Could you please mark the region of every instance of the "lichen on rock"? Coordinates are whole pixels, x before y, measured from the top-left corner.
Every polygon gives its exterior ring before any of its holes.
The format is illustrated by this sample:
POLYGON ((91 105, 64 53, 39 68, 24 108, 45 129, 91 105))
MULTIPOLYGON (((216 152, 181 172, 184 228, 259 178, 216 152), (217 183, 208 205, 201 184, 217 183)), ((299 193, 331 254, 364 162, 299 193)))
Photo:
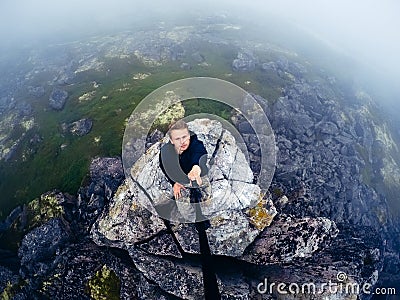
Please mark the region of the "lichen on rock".
POLYGON ((105 265, 99 270, 98 270, 93 277, 89 279, 88 283, 88 287, 89 293, 91 298, 95 300, 115 300, 120 299, 119 291, 120 287, 120 281, 118 277, 113 270, 105 265))
POLYGON ((242 258, 243 259, 252 263, 264 265, 290 262, 297 258, 303 258, 310 257, 328 241, 332 240, 337 236, 338 232, 336 224, 329 219, 320 217, 316 218, 295 218, 288 216, 282 216, 270 226, 266 228, 262 233, 246 251, 242 258))
POLYGON ((44 194, 28 203, 26 207, 27 225, 28 228, 32 228, 43 224, 52 218, 56 218, 60 217, 64 215, 64 209, 62 205, 61 205, 64 200, 65 196, 61 193, 56 191, 52 191, 44 194))
POLYGON ((257 205, 251 208, 246 211, 249 217, 250 223, 255 226, 258 230, 262 231, 265 227, 269 226, 272 222, 274 218, 277 213, 275 206, 273 204, 271 199, 265 199, 264 197, 260 197, 260 201, 257 204, 257 205))
POLYGON ((104 213, 93 226, 91 230, 91 234, 94 241, 100 245, 106 245, 125 248, 128 248, 132 245, 153 236, 165 228, 161 219, 144 208, 137 200, 136 196, 130 191, 126 182, 119 187, 112 200, 109 210, 104 213))

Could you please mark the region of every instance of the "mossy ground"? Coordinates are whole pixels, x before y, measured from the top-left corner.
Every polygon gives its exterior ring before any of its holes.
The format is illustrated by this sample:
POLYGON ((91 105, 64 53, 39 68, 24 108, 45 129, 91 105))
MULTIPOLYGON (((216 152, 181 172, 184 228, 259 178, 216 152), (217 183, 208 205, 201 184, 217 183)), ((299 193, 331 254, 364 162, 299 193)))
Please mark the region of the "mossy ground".
MULTIPOLYGON (((99 71, 91 70, 79 73, 71 82, 61 87, 70 93, 63 111, 53 111, 47 103, 53 87, 46 83, 53 81, 54 75, 44 72, 36 75, 26 85, 45 87, 44 97, 33 99, 24 88, 15 95, 15 99, 29 102, 33 107, 33 114, 35 118, 35 126, 27 132, 18 149, 9 162, 0 161, 0 219, 4 219, 15 206, 26 203, 47 191, 57 189, 74 195, 87 175, 90 162, 93 157, 121 155, 121 147, 126 121, 138 103, 150 93, 159 87, 174 80, 198 76, 214 77, 229 81, 252 93, 260 95, 270 102, 274 102, 282 93, 282 89, 293 83, 291 76, 285 78, 279 77, 275 72, 263 71, 259 66, 253 72, 233 72, 231 66, 239 49, 231 45, 219 45, 208 43, 200 43, 192 46, 204 56, 207 64, 197 64, 190 55, 178 61, 171 61, 155 67, 146 66, 133 55, 122 59, 116 58, 105 59, 104 68, 99 71), (93 127, 90 133, 81 137, 62 132, 61 124, 75 121, 83 118, 93 118, 93 127), (143 80, 135 80, 134 75, 140 73, 152 74, 143 80), (37 134, 43 139, 35 146, 29 141, 37 134), (182 62, 187 62, 193 67, 189 70, 184 70, 179 67, 182 62), (90 99, 84 101, 78 98, 86 93, 92 93, 90 99)), ((305 75, 309 80, 320 79, 322 83, 326 78, 328 72, 321 72, 319 66, 298 56, 277 51, 260 48, 254 51, 260 62, 272 61, 286 56, 289 60, 299 62, 309 70, 305 75)), ((217 114, 226 119, 229 117, 230 110, 219 103, 206 101, 202 99, 194 99, 183 102, 187 115, 199 112, 207 112, 211 114, 217 114)), ((334 87, 334 94, 343 93, 345 87, 338 83, 334 87)), ((13 66, 28 71, 30 66, 13 66)), ((322 56, 315 61, 322 63, 322 56)), ((231 39, 238 39, 236 35, 231 39)))
MULTIPOLYGON (((251 92, 262 95, 268 99, 273 99, 279 95, 280 87, 285 81, 277 77, 258 70, 254 72, 232 72, 231 66, 232 60, 236 58, 237 50, 232 47, 205 44, 199 45, 199 51, 206 58, 207 66, 195 63, 191 58, 165 63, 161 66, 153 67, 146 66, 134 57, 119 59, 106 59, 104 71, 96 71, 92 70, 78 73, 72 82, 62 87, 70 94, 63 111, 53 111, 48 104, 48 98, 53 88, 43 83, 52 79, 51 74, 41 74, 29 83, 33 86, 45 86, 45 96, 30 102, 33 106, 35 125, 26 135, 17 151, 9 161, 0 163, 0 191, 1 197, 0 206, 1 218, 5 218, 16 205, 28 202, 45 192, 56 188, 65 192, 75 194, 88 170, 91 159, 97 156, 112 156, 121 155, 121 145, 125 127, 125 121, 143 98, 159 87, 174 80, 198 76, 214 77, 230 81, 251 92), (62 132, 61 124, 75 121, 83 118, 93 118, 93 127, 90 133, 81 137, 62 132), (36 133, 43 139, 38 145, 32 146, 30 140, 36 133), (138 73, 150 73, 151 75, 143 80, 136 80, 132 77, 138 73), (95 90, 91 99, 80 101, 78 97, 95 90), (192 65, 191 70, 181 70, 180 65, 184 61, 192 65), (94 88, 95 82, 99 86, 94 88)), ((184 102, 186 113, 206 112, 228 118, 229 108, 222 108, 220 103, 194 100, 184 102)), ((26 91, 22 91, 15 98, 20 99, 32 98, 26 91)))
POLYGON ((97 300, 116 300, 120 299, 120 281, 118 277, 113 270, 104 265, 88 282, 88 292, 91 298, 97 300))
POLYGON ((55 192, 49 192, 38 197, 26 204, 24 211, 18 219, 12 224, 10 229, 0 235, 0 242, 3 246, 3 248, 16 252, 20 245, 20 243, 25 234, 34 228, 40 226, 50 220, 50 219, 64 216, 64 210, 61 204, 58 196, 63 196, 55 192))
POLYGON ((15 294, 23 288, 28 282, 25 280, 19 279, 18 281, 13 283, 9 281, 7 282, 5 287, 1 293, 0 294, 0 299, 3 300, 9 300, 14 299, 15 294))

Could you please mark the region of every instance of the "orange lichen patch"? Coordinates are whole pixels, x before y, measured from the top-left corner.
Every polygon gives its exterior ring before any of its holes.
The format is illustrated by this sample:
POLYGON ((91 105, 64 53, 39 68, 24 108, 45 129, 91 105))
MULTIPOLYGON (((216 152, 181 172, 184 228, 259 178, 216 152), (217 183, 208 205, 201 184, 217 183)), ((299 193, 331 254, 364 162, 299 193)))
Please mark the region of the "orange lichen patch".
POLYGON ((251 224, 254 225, 257 229, 261 231, 272 223, 272 221, 276 214, 275 210, 268 211, 266 207, 265 206, 267 201, 264 199, 263 195, 260 195, 260 200, 257 204, 257 205, 252 208, 248 210, 249 219, 251 224))
POLYGON ((130 210, 134 211, 138 209, 139 207, 139 205, 137 203, 133 202, 130 208, 130 210))

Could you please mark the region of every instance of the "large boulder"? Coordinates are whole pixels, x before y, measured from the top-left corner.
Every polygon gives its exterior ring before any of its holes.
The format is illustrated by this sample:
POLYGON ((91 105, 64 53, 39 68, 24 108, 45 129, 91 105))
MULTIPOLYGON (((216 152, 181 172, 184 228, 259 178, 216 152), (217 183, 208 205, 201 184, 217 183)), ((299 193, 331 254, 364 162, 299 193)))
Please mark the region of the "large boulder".
MULTIPOLYGON (((209 174, 212 198, 202 206, 203 215, 210 219, 211 227, 207 230, 211 243, 213 253, 235 256, 240 255, 243 251, 254 239, 257 234, 268 224, 260 222, 264 226, 254 226, 249 212, 241 211, 255 206, 262 198, 260 188, 253 181, 253 174, 243 152, 238 148, 232 135, 222 127, 221 123, 207 119, 200 119, 188 123, 189 129, 197 134, 199 139, 203 141, 211 160, 209 174), (228 228, 231 233, 220 237, 221 232, 226 232, 228 228), (246 236, 245 240, 241 236, 246 236), (236 247, 239 243, 241 247, 236 247)), ((165 228, 154 207, 172 197, 172 187, 159 166, 159 151, 166 138, 150 147, 131 169, 132 180, 129 189, 125 186, 121 187, 112 201, 109 209, 103 213, 92 230, 92 236, 96 242, 106 245, 121 246, 128 249, 132 245, 157 234, 165 228)), ((269 210, 264 216, 273 217, 276 213, 272 205, 269 210)), ((179 208, 184 204, 178 204, 179 208)))
POLYGON ((174 261, 156 256, 150 255, 140 250, 131 249, 129 252, 137 268, 143 273, 145 277, 154 282, 157 282, 160 287, 165 291, 182 299, 192 299, 190 300, 202 299, 204 295, 203 276, 202 271, 200 266, 194 266, 187 263, 174 261))
POLYGON ((49 106, 55 110, 61 110, 63 109, 65 104, 68 97, 68 92, 64 90, 60 89, 56 89, 52 91, 52 92, 49 99, 49 106))
POLYGON ((21 273, 24 277, 27 274, 37 274, 42 275, 46 273, 49 266, 47 263, 53 261, 58 252, 65 246, 69 238, 69 232, 60 218, 54 218, 46 223, 34 229, 25 236, 22 241, 18 252, 21 259, 21 273))
POLYGON ((83 186, 81 186, 78 192, 78 213, 77 220, 80 226, 84 228, 91 226, 102 211, 105 205, 112 199, 114 194, 123 181, 124 179, 124 175, 121 158, 117 157, 97 157, 92 160, 89 169, 89 177, 84 182, 83 186))
MULTIPOLYGON (((227 130, 223 128, 221 123, 207 119, 199 119, 188 123, 189 129, 197 134, 199 140, 203 141, 208 154, 209 164, 209 179, 211 184, 212 196, 212 201, 208 202, 202 207, 204 215, 211 218, 220 211, 242 209, 254 206, 258 203, 260 195, 260 188, 255 184, 253 184, 253 175, 245 155, 237 145, 235 139, 227 130)), ((164 203, 172 197, 172 187, 159 166, 159 153, 160 149, 167 140, 166 138, 150 147, 146 152, 136 163, 131 169, 131 177, 139 187, 138 192, 139 202, 145 205, 145 207, 151 211, 155 212, 153 206, 164 203)))
POLYGON ((91 131, 93 124, 93 123, 92 119, 88 118, 85 118, 78 120, 68 124, 64 123, 61 125, 63 132, 68 132, 74 135, 81 136, 83 136, 87 134, 91 131))
POLYGON ((258 62, 258 60, 251 51, 247 50, 245 50, 239 52, 236 59, 233 60, 232 65, 232 69, 235 71, 251 71, 255 70, 256 65, 258 62))
POLYGON ((266 264, 286 263, 291 261, 296 258, 302 258, 311 257, 315 251, 321 248, 321 245, 337 236, 338 230, 335 223, 328 219, 324 218, 307 218, 297 219, 289 217, 281 217, 276 222, 263 232, 251 246, 247 249, 243 259, 256 264, 266 264))

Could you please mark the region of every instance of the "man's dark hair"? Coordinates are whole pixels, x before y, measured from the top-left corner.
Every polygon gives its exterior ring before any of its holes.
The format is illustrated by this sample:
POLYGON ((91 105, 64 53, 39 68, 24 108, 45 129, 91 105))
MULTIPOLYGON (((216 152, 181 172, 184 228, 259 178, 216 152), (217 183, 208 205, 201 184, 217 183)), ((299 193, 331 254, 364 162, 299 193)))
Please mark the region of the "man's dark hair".
POLYGON ((173 130, 188 129, 188 126, 185 121, 181 120, 179 120, 177 121, 170 126, 168 132, 169 137, 171 137, 171 131, 173 130))

